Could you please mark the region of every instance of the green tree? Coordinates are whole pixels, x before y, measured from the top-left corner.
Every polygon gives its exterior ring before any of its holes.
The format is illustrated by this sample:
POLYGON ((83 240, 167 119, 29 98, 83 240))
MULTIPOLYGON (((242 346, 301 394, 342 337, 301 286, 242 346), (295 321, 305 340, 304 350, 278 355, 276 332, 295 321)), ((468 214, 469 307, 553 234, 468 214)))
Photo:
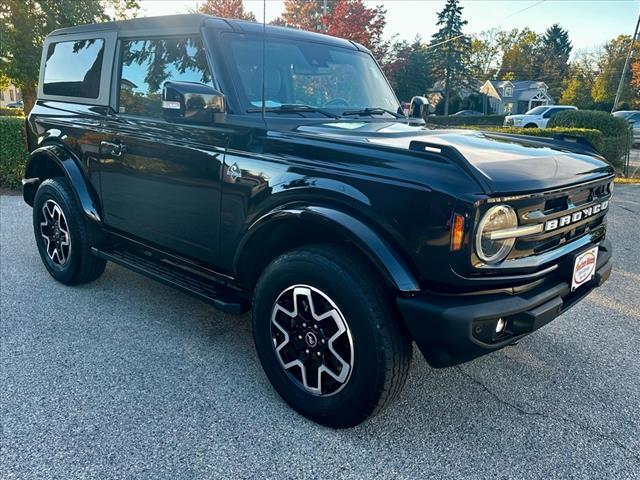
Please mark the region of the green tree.
POLYGON ((562 91, 563 83, 569 72, 569 58, 573 48, 567 31, 561 28, 557 23, 548 28, 542 38, 541 47, 541 67, 540 78, 548 85, 551 96, 557 99, 562 91))
MULTIPOLYGON (((631 42, 631 37, 627 35, 620 35, 603 46, 603 54, 598 65, 599 69, 599 73, 595 81, 591 91, 591 95, 599 108, 610 111, 613 106, 619 81, 622 74, 626 58, 631 42)), ((637 93, 631 85, 632 74, 629 68, 624 79, 622 93, 620 99, 620 103, 632 104, 638 101, 637 93)), ((632 64, 637 57, 638 46, 640 46, 640 42, 636 42, 637 44, 631 59, 632 64)))
POLYGON ((540 71, 542 44, 541 37, 533 31, 525 27, 523 30, 514 29, 510 31, 503 31, 498 34, 498 43, 503 51, 503 55, 501 65, 497 75, 500 80, 536 80, 540 79, 540 71))
POLYGON ((442 11, 438 13, 438 20, 436 24, 440 28, 432 37, 430 46, 434 74, 444 80, 444 114, 447 115, 449 110, 449 102, 452 90, 465 84, 468 80, 468 57, 471 43, 469 38, 462 33, 462 29, 468 22, 462 19, 462 12, 463 8, 460 4, 460 0, 447 0, 445 6, 442 11))
POLYGON ((487 30, 473 36, 471 40, 471 46, 469 58, 469 73, 474 80, 481 82, 494 78, 498 70, 501 57, 500 43, 498 42, 499 30, 495 28, 487 30))
POLYGON ((411 44, 405 41, 395 43, 393 47, 393 60, 388 64, 386 69, 389 75, 390 80, 399 99, 403 101, 409 101, 413 96, 420 95, 424 95, 433 84, 433 79, 431 74, 430 59, 429 51, 426 45, 422 42, 420 37, 418 35, 411 44))
POLYGON ((99 22, 121 17, 134 12, 139 8, 136 0, 0 0, 0 16, 1 22, 0 33, 2 40, 0 44, 0 76, 8 77, 22 92, 25 111, 30 111, 36 99, 36 89, 43 41, 47 34, 56 29, 86 23, 99 22))

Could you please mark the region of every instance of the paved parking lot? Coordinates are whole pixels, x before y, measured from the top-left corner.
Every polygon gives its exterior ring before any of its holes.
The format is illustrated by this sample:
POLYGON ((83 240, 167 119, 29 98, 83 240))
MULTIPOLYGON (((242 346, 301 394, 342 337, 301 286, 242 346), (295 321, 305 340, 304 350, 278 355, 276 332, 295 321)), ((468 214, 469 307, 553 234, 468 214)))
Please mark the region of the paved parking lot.
POLYGON ((640 479, 640 185, 618 186, 609 220, 616 261, 611 281, 564 316, 513 347, 456 368, 434 371, 416 351, 409 380, 399 401, 381 415, 359 427, 341 432, 320 427, 293 412, 276 394, 261 371, 251 339, 249 316, 225 316, 203 303, 111 264, 102 278, 91 284, 70 289, 53 281, 40 263, 31 233, 31 211, 19 197, 0 196, 1 371, 2 429, 0 479, 216 478, 550 478, 640 479))

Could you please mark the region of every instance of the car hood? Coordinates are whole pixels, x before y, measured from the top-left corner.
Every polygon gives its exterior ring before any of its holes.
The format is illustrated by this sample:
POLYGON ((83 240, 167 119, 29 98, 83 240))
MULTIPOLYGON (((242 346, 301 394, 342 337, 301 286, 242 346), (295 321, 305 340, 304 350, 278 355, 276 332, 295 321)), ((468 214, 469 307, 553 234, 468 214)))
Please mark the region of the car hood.
POLYGON ((333 138, 407 150, 436 151, 442 147, 450 153, 460 152, 455 160, 474 176, 488 193, 521 193, 562 187, 593 180, 612 174, 613 170, 597 153, 579 144, 532 137, 518 136, 470 130, 434 130, 397 122, 337 122, 300 126, 295 130, 302 134, 333 138))

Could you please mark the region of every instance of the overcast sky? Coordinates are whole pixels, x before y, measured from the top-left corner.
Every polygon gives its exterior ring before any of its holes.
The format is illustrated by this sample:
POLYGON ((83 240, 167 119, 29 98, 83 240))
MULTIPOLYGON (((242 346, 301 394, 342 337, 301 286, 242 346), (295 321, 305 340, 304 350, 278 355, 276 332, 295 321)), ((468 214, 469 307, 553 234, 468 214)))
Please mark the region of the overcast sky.
MULTIPOLYGON (((536 31, 541 32, 553 23, 558 22, 569 31, 571 39, 576 49, 589 48, 600 45, 620 34, 632 35, 640 10, 640 0, 463 0, 463 16, 470 23, 466 26, 465 33, 475 33, 494 27, 511 28, 515 27, 520 28, 528 27, 536 31)), ((387 10, 387 26, 384 33, 388 37, 398 34, 400 38, 411 40, 419 33, 426 41, 436 30, 435 24, 437 12, 441 10, 445 0, 364 0, 368 6, 383 4, 387 10)), ((158 0, 141 0, 142 16, 167 15, 177 13, 185 13, 199 4, 196 0, 186 1, 158 0)), ((283 8, 282 0, 266 0, 266 16, 268 21, 279 16, 283 8)), ((258 21, 262 20, 263 4, 262 0, 245 0, 245 6, 254 13, 258 21)))

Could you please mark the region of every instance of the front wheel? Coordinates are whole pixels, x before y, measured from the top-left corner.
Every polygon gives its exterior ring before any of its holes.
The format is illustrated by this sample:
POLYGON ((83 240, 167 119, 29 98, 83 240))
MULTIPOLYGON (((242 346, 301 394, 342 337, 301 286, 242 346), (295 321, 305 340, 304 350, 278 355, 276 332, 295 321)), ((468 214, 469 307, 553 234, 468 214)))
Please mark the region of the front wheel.
POLYGON ((257 285, 253 304, 253 331, 258 354, 268 378, 283 399, 299 412, 318 423, 337 428, 351 427, 378 413, 401 391, 407 377, 412 353, 411 342, 403 326, 399 321, 388 293, 372 268, 355 252, 337 245, 317 245, 294 250, 279 257, 266 268, 257 285))

